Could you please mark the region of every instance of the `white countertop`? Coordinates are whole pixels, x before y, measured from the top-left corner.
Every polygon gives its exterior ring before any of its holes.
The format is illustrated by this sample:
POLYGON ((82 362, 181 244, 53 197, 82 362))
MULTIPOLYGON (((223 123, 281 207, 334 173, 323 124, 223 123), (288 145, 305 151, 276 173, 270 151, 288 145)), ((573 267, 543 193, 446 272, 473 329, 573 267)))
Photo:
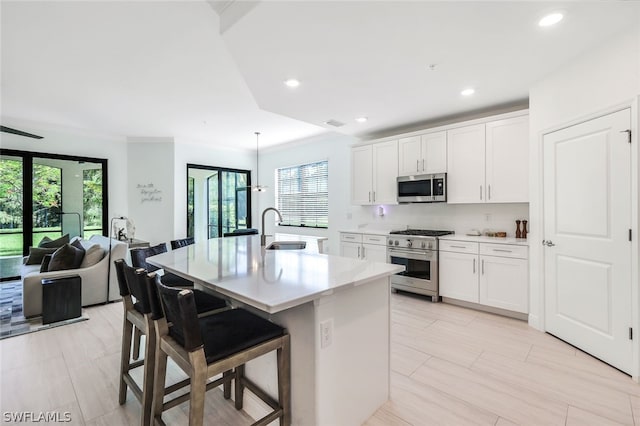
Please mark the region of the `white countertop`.
POLYGON ((260 247, 260 235, 254 235, 209 240, 148 258, 149 263, 186 278, 234 299, 269 313, 274 313, 303 304, 347 287, 360 285, 379 278, 395 274, 404 270, 402 266, 313 253, 305 250, 265 250, 260 247))
POLYGON ((359 228, 355 228, 353 229, 340 230, 339 232, 342 233, 355 233, 360 234, 381 235, 388 236, 391 231, 392 230, 386 229, 379 229, 359 228))
POLYGON ((483 243, 488 243, 505 244, 514 245, 529 246, 529 240, 510 237, 502 238, 498 237, 476 236, 469 236, 462 234, 453 234, 439 237, 440 240, 463 241, 483 243))

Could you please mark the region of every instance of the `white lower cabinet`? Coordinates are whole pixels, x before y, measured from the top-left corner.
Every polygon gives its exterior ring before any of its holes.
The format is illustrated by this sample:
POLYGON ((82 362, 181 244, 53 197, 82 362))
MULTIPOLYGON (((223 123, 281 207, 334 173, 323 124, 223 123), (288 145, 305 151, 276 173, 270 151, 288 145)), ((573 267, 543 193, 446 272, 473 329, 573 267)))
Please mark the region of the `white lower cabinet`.
POLYGON ((387 241, 386 237, 382 235, 370 234, 346 233, 341 233, 340 256, 364 260, 379 262, 387 262, 387 256, 386 247, 387 241))
POLYGON ((440 241, 439 263, 440 271, 439 292, 441 296, 521 313, 528 313, 528 248, 524 246, 502 244, 450 241, 440 241))

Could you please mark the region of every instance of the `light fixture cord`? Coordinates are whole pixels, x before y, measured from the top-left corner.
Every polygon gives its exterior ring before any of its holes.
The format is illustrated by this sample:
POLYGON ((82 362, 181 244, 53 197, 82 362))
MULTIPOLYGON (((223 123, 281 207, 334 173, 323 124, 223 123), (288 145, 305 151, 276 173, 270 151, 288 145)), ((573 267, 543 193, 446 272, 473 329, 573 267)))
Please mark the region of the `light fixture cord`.
POLYGON ((259 178, 259 138, 260 132, 255 132, 256 136, 256 187, 260 189, 259 178))

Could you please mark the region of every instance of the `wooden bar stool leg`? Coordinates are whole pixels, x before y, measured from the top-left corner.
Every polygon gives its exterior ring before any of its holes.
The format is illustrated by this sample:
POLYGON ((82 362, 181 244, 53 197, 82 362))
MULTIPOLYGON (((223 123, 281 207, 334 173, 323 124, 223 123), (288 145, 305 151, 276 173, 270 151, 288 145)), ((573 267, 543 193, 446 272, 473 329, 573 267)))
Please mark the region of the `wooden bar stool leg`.
POLYGON ((225 379, 223 385, 223 394, 225 399, 230 399, 231 395, 231 382, 233 379, 233 370, 228 370, 223 373, 223 378, 225 379))
POLYGON ((156 420, 161 422, 161 417, 163 410, 163 403, 165 387, 167 362, 167 354, 161 349, 156 351, 154 374, 153 390, 152 413, 153 413, 152 424, 155 424, 156 420))
POLYGON ((235 408, 240 411, 243 407, 244 377, 245 364, 236 367, 235 372, 235 408))
POLYGON ((134 332, 133 337, 133 352, 132 357, 135 361, 139 359, 140 351, 140 344, 142 332, 136 327, 134 327, 133 332, 134 332))
POLYGON ((127 386, 124 380, 124 376, 130 371, 130 362, 131 343, 133 332, 133 324, 127 320, 126 312, 124 316, 121 356, 121 363, 119 387, 119 404, 122 405, 126 402, 127 386))
POLYGON ((289 426, 291 423, 291 382, 290 359, 290 336, 287 334, 282 337, 283 346, 277 350, 278 378, 278 393, 280 406, 283 408, 283 415, 281 419, 281 426, 289 426))
POLYGON ((189 426, 203 426, 204 410, 204 405, 206 389, 207 373, 207 363, 204 355, 204 351, 200 350, 194 352, 190 352, 189 355, 192 371, 190 378, 190 397, 189 420, 189 426))
POLYGON ((154 384, 155 365, 156 359, 155 354, 156 342, 156 338, 152 323, 148 315, 145 315, 146 327, 150 332, 147 332, 144 359, 144 364, 142 398, 141 404, 142 406, 142 426, 146 426, 151 425, 152 417, 153 394, 154 384))

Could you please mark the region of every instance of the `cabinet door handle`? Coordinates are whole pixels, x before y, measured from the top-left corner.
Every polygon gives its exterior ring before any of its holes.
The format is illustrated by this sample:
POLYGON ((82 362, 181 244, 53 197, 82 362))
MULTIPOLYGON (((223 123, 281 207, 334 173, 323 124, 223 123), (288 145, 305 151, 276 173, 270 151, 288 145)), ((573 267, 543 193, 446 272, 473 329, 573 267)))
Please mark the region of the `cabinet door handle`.
POLYGON ((377 192, 373 191, 373 202, 375 202, 376 198, 376 193, 377 192))
POLYGON ((416 163, 416 171, 419 171, 419 161, 417 158, 416 163))
POLYGON ((480 185, 480 192, 479 190, 480 194, 480 200, 484 199, 482 197, 482 185, 480 185))
POLYGON ((371 192, 370 190, 368 194, 369 198, 369 202, 371 202, 371 192))
POLYGON ((365 248, 366 247, 362 246, 362 259, 366 258, 365 257, 365 248))
POLYGON ((488 200, 492 199, 491 198, 491 185, 488 185, 488 200))
POLYGON ((476 259, 473 259, 473 272, 475 275, 476 271, 476 259))
POLYGON ((484 258, 482 261, 481 268, 481 272, 483 276, 484 274, 484 258))
POLYGON ((426 160, 422 159, 422 171, 426 170, 425 169, 425 161, 426 160))
POLYGON ((358 254, 357 256, 359 260, 361 258, 360 251, 361 253, 361 248, 359 245, 358 250, 358 254))

